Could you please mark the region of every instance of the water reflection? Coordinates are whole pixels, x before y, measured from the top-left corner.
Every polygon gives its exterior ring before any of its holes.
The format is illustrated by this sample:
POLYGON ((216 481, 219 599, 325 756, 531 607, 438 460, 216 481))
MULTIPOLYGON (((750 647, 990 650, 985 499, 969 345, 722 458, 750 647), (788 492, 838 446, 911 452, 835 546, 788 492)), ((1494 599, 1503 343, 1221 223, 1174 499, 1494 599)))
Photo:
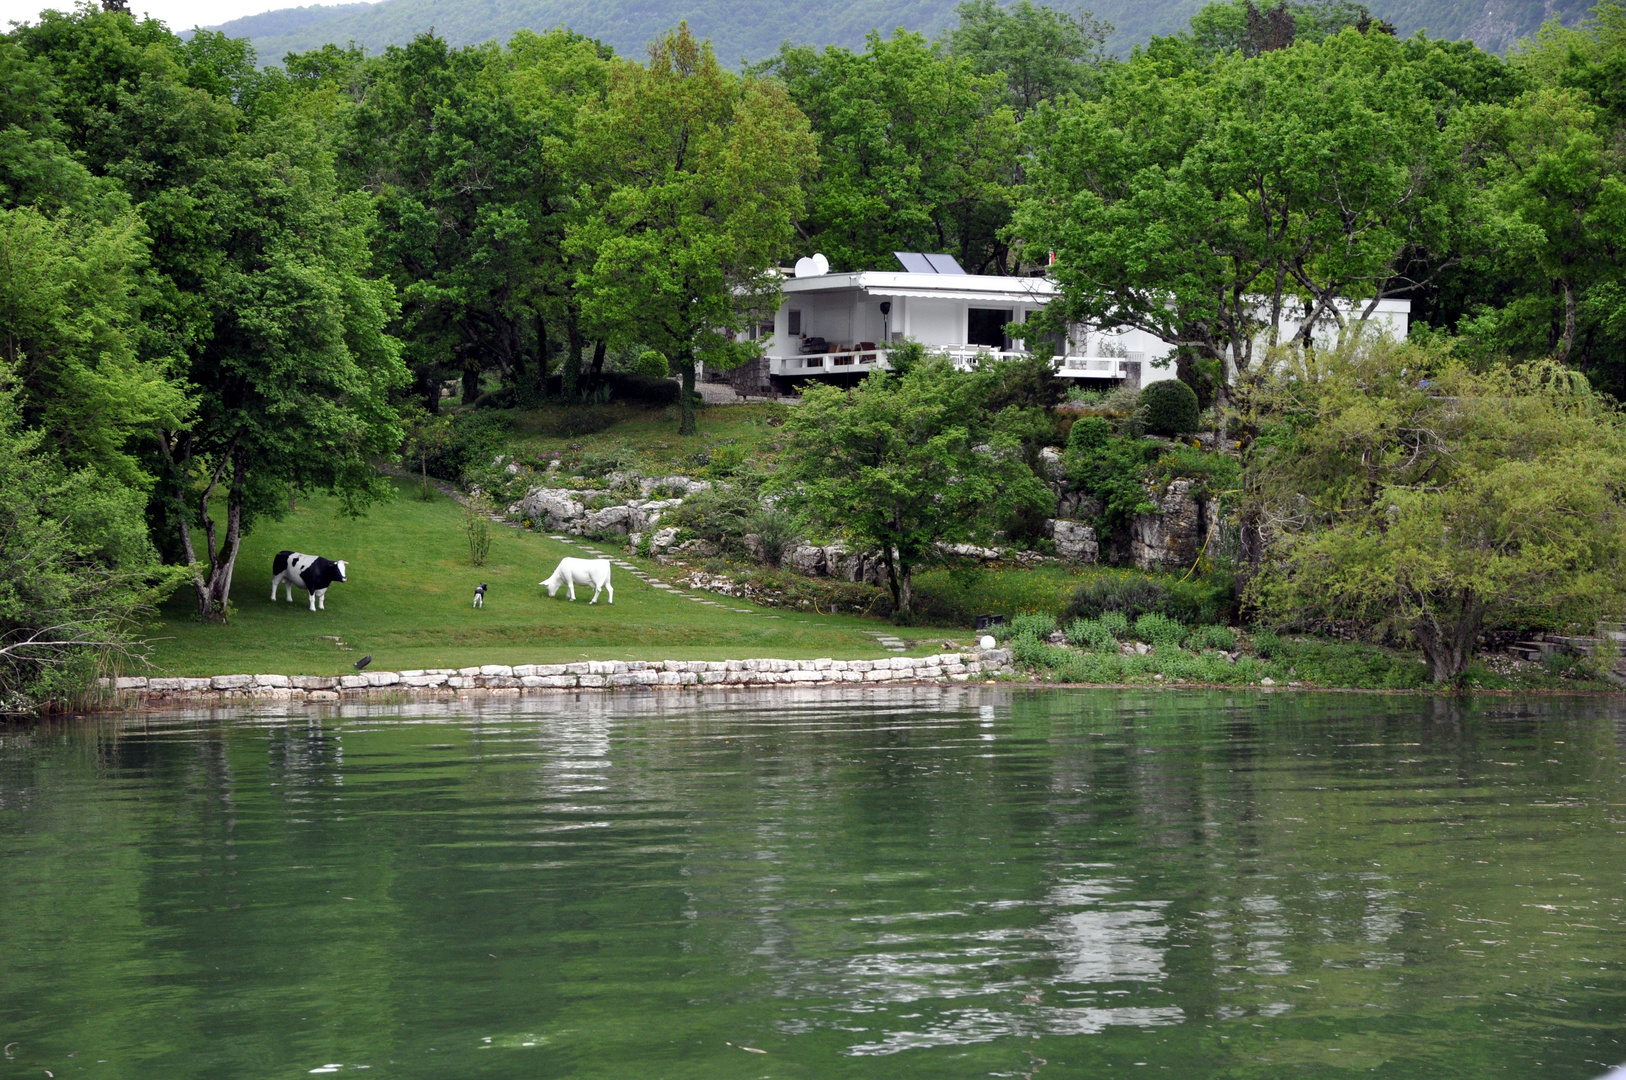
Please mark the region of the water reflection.
POLYGON ((0 951, 0 1033, 28 1071, 107 1057, 123 1076, 248 1075, 370 1065, 377 1075, 729 1075, 747 1061, 772 1075, 923 1077, 1027 1074, 1100 1075, 1144 1061, 1192 1076, 1480 1076, 1490 1065, 1530 1077, 1590 1077, 1626 1054, 1626 823, 1621 714, 1598 701, 1438 702, 1431 699, 1086 692, 1027 695, 959 689, 559 698, 516 703, 188 715, 0 733, 0 891, 11 947, 0 951))

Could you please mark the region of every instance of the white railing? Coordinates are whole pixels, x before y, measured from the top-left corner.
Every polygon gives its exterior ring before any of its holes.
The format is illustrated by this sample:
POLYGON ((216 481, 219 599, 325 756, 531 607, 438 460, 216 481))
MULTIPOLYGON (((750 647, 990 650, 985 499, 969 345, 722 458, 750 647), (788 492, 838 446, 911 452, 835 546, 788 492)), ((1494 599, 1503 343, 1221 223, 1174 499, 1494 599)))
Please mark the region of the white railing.
POLYGON ((884 350, 869 350, 805 355, 793 357, 770 357, 770 374, 786 376, 821 374, 838 374, 869 371, 885 367, 886 354, 884 350))
MULTIPOLYGON (((791 377, 861 373, 887 367, 887 350, 878 350, 850 351, 783 357, 769 357, 769 373, 776 376, 791 377)), ((1123 365, 1126 359, 1119 357, 1059 355, 1051 357, 1058 374, 1063 377, 1115 379, 1124 377, 1123 365)), ((1027 354, 972 346, 951 346, 940 349, 962 370, 970 370, 982 357, 997 360, 1017 358, 1027 354)))

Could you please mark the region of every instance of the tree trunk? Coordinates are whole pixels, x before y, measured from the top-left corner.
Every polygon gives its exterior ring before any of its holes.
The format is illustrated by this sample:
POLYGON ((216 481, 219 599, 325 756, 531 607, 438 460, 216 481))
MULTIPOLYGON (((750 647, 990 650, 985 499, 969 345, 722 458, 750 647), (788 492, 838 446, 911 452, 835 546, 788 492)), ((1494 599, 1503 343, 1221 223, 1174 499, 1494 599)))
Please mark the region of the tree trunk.
POLYGON ((1562 288, 1564 299, 1564 325, 1561 337, 1555 349, 1555 359, 1561 363, 1566 360, 1572 348, 1576 332, 1577 316, 1574 285, 1569 279, 1560 279, 1559 284, 1562 288))
POLYGON ((473 367, 466 367, 462 374, 462 401, 464 405, 472 405, 480 396, 479 384, 480 378, 480 371, 473 367))
POLYGON ((681 379, 680 424, 679 434, 692 436, 696 431, 696 421, 694 407, 695 364, 692 356, 685 359, 680 366, 681 379))
POLYGON ((548 370, 549 353, 546 324, 541 312, 536 312, 534 318, 536 343, 535 386, 538 395, 545 393, 548 370))
POLYGON ((912 567, 900 557, 899 561, 898 604, 894 617, 895 621, 902 625, 912 624, 912 567))
POLYGON ((423 369, 416 374, 415 389, 422 395, 426 410, 433 415, 439 415, 441 396, 441 381, 435 377, 433 367, 423 369))
MULTIPOLYGON (((228 499, 227 527, 224 542, 217 545, 216 526, 209 509, 209 497, 217 483, 222 470, 217 469, 216 479, 200 498, 200 519, 206 535, 208 562, 207 576, 200 574, 193 579, 201 620, 226 622, 234 565, 240 546, 244 491, 246 487, 245 468, 241 453, 234 445, 229 452, 232 476, 228 499)), ((182 521, 183 540, 189 560, 195 562, 189 531, 182 521)))
POLYGON ((606 343, 602 340, 598 340, 595 344, 591 364, 591 382, 595 387, 600 383, 606 354, 606 343))
POLYGON ((1413 631, 1430 666, 1433 679, 1436 683, 1456 681, 1463 675, 1472 659, 1484 616, 1484 604, 1474 593, 1465 591, 1442 598, 1432 610, 1426 610, 1414 620, 1413 631))
POLYGON ((573 310, 566 309, 567 352, 562 369, 562 393, 567 396, 574 396, 579 392, 581 371, 581 354, 583 343, 576 314, 573 310))
POLYGON ((883 563, 887 571, 887 579, 894 605, 894 617, 902 609, 903 599, 901 583, 894 556, 896 550, 889 544, 884 544, 882 550, 883 563))

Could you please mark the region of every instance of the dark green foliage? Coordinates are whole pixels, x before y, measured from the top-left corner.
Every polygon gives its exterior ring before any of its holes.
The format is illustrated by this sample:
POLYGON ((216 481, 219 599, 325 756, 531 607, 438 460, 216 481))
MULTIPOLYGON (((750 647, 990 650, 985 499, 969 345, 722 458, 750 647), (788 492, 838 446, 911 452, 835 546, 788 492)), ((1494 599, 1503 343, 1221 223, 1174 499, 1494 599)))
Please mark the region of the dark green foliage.
POLYGON ((1213 649, 1229 651, 1236 648, 1236 635, 1230 627, 1212 624, 1195 628, 1186 641, 1186 647, 1194 650, 1213 649))
POLYGON ((452 417, 450 433, 442 445, 427 455, 427 470, 429 474, 455 483, 463 480, 466 468, 487 464, 502 450, 514 427, 513 418, 502 413, 481 410, 459 412, 452 417))
POLYGON ((741 485, 719 486, 683 498, 683 506, 672 507, 660 520, 662 527, 674 525, 716 545, 729 555, 743 555, 745 551, 745 533, 751 532, 751 526, 761 513, 761 505, 753 492, 741 485))
POLYGON ((1159 613, 1154 612, 1139 616, 1135 621, 1132 633, 1135 639, 1155 646, 1170 647, 1178 646, 1187 636, 1187 628, 1180 622, 1159 613))
POLYGON ((1228 568, 1222 565, 1200 575, 1196 574, 1168 581, 1168 597, 1163 608, 1163 612, 1184 623, 1195 625, 1227 622, 1234 616, 1237 604, 1235 578, 1228 568))
POLYGON ((1120 616, 1132 622, 1142 615, 1152 613, 1162 614, 1190 626, 1221 622, 1230 616, 1236 605, 1234 578, 1228 572, 1218 570, 1202 575, 1155 578, 1133 571, 1100 570, 1076 589, 1062 610, 1061 621, 1066 623, 1078 618, 1090 619, 1120 616))
POLYGON ((1318 685, 1374 689, 1418 689, 1430 684, 1430 672, 1428 666, 1416 659, 1372 646, 1340 641, 1274 638, 1261 642, 1262 634, 1254 637, 1255 650, 1266 656, 1261 644, 1269 648, 1269 656, 1277 666, 1285 666, 1288 678, 1318 685))
POLYGON ((1170 596, 1164 586, 1142 575, 1130 572, 1121 573, 1104 571, 1079 586, 1068 602, 1062 617, 1064 622, 1077 618, 1097 618, 1108 612, 1117 613, 1131 620, 1144 614, 1163 610, 1170 596))
POLYGON ((1065 629, 1068 644, 1081 648, 1087 648, 1095 651, 1117 653, 1119 646, 1119 638, 1113 627, 1108 625, 1104 619, 1073 619, 1065 629))
POLYGON ((1157 486, 1164 486, 1171 480, 1184 478, 1198 481, 1197 489, 1204 496, 1217 498, 1237 491, 1241 484, 1241 462, 1236 458, 1228 455, 1208 452, 1187 446, 1174 446, 1161 455, 1148 470, 1147 478, 1157 486))
POLYGON ((653 406, 677 405, 680 399, 681 386, 669 377, 656 377, 641 372, 637 373, 606 373, 602 383, 609 388, 612 400, 618 400, 653 406))
POLYGON ((1104 536, 1125 527, 1135 515, 1155 511, 1142 480, 1147 467, 1165 450, 1163 444, 1151 439, 1133 439, 1116 436, 1102 437, 1102 429, 1110 422, 1098 417, 1086 417, 1074 423, 1069 447, 1064 459, 1068 475, 1075 485, 1101 502, 1103 509, 1097 521, 1097 528, 1104 536))
POLYGON ((72 470, 42 447, 42 432, 22 428, 6 365, 0 362, 0 714, 32 712, 85 691, 94 677, 110 667, 133 664, 138 647, 133 639, 134 621, 159 595, 179 582, 182 571, 160 567, 143 519, 144 492, 89 469, 72 470))
POLYGON ((1146 430, 1153 435, 1174 436, 1195 432, 1200 425, 1200 411, 1196 393, 1179 379, 1169 379, 1153 383, 1142 391, 1140 399, 1141 418, 1146 430))

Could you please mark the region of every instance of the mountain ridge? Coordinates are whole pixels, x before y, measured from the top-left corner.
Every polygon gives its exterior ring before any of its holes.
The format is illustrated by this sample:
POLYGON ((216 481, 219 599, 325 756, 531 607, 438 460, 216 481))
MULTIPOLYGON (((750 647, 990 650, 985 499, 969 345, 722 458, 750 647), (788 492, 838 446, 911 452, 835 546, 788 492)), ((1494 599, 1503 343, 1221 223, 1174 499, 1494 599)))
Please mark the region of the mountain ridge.
MULTIPOLYGON (((756 61, 776 51, 781 43, 861 48, 867 32, 901 27, 933 36, 953 25, 956 0, 812 0, 795 8, 765 5, 747 0, 380 0, 376 3, 349 3, 280 9, 209 27, 252 42, 261 63, 280 63, 285 54, 351 41, 375 53, 432 28, 454 47, 506 39, 521 28, 542 32, 562 26, 604 42, 623 55, 641 55, 647 43, 682 20, 699 36, 711 39, 720 61, 756 61)), ((1552 16, 1574 24, 1590 6, 1582 0, 1378 0, 1369 6, 1406 36, 1423 29, 1433 38, 1472 40, 1492 52, 1504 52, 1552 16)), ((1120 55, 1153 36, 1181 31, 1206 0, 1099 0, 1093 13, 1116 27, 1106 46, 1120 55)))

